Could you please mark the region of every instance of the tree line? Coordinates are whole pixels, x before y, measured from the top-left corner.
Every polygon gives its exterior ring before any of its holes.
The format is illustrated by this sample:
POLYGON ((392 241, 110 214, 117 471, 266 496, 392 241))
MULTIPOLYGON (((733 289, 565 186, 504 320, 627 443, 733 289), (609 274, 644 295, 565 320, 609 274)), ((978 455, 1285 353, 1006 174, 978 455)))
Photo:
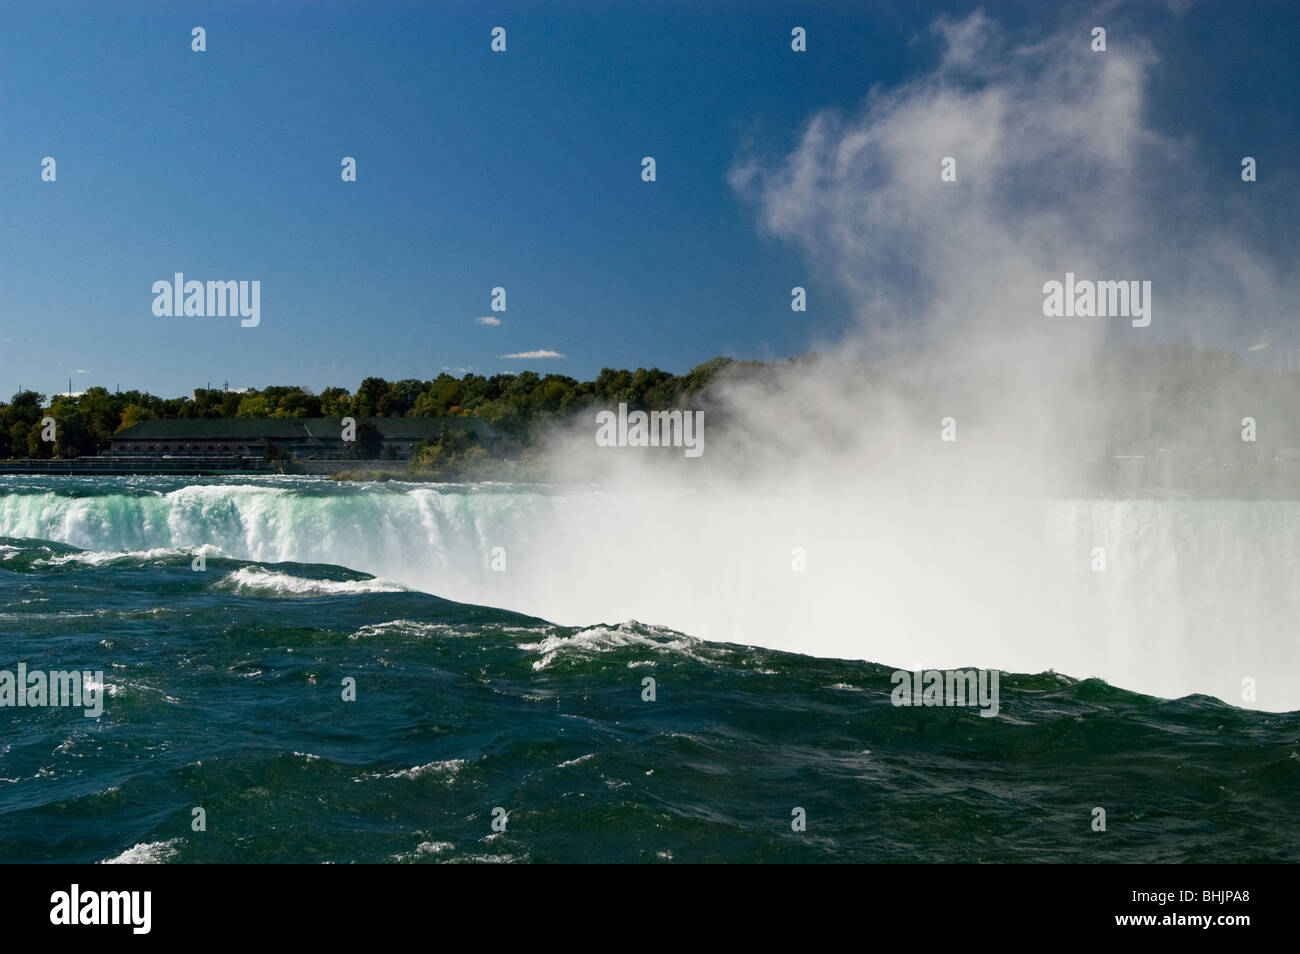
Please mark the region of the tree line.
POLYGON ((149 419, 365 417, 463 417, 483 419, 527 447, 545 425, 594 407, 624 402, 639 408, 671 408, 700 393, 724 368, 762 368, 761 364, 718 357, 678 376, 658 369, 603 369, 592 382, 556 374, 540 375, 532 371, 486 376, 470 373, 458 378, 445 372, 430 380, 366 377, 354 393, 342 387, 326 387, 319 394, 300 386, 277 386, 241 391, 199 388, 189 397, 164 398, 136 390, 113 392, 94 386, 80 394, 47 396, 31 390, 20 391, 6 404, 0 403, 0 459, 90 456, 108 448, 113 434, 149 419), (43 440, 42 420, 48 416, 56 422, 54 442, 43 440))
MULTIPOLYGON (((728 424, 726 406, 713 406, 708 389, 724 379, 748 382, 747 400, 784 399, 779 382, 790 365, 800 366, 800 377, 838 382, 862 393, 861 413, 876 413, 873 393, 891 394, 926 410, 941 406, 969 412, 974 394, 965 394, 959 379, 936 386, 932 376, 905 358, 860 365, 846 378, 843 368, 820 370, 821 358, 813 352, 778 364, 713 358, 680 376, 657 369, 604 369, 590 382, 556 374, 439 375, 431 380, 365 378, 355 392, 331 386, 318 393, 293 385, 239 391, 199 388, 189 397, 163 398, 136 390, 115 392, 95 386, 78 395, 47 396, 25 389, 0 406, 0 459, 89 456, 108 448, 113 434, 147 419, 357 417, 463 417, 483 419, 527 449, 548 425, 596 408, 625 402, 633 409, 709 408, 712 424, 728 424), (44 441, 41 421, 48 416, 56 422, 54 442, 44 441)), ((1073 385, 1060 414, 1083 408, 1095 411, 1092 425, 1118 454, 1179 444, 1240 444, 1239 421, 1248 416, 1267 418, 1258 446, 1300 447, 1300 418, 1289 412, 1300 404, 1300 373, 1248 362, 1235 352, 1182 345, 1107 348, 1090 372, 1073 385)), ((486 454, 453 434, 420 447, 420 460, 432 467, 486 454)))

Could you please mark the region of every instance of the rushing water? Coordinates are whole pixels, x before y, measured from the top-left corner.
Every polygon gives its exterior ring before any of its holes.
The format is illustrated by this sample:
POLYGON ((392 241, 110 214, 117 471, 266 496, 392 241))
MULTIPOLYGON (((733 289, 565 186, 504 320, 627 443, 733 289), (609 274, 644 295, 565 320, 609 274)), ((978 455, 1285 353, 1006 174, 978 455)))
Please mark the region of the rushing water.
MULTIPOLYGON (((1297 597, 1293 503, 1066 501, 1042 506, 1034 519, 1052 600, 1073 609, 1029 635, 991 625, 1026 625, 995 586, 989 620, 961 589, 948 592, 947 611, 971 615, 968 639, 901 644, 898 620, 942 622, 932 607, 893 608, 917 564, 943 569, 934 515, 880 518, 855 553, 872 566, 893 519, 906 524, 924 553, 897 553, 889 584, 834 576, 792 600, 787 538, 743 500, 672 552, 659 539, 682 529, 663 500, 531 487, 356 486, 297 479, 192 482, 165 478, 4 478, 0 496, 0 669, 103 671, 107 697, 98 719, 68 708, 0 708, 0 860, 355 861, 525 860, 1300 861, 1300 838, 1288 823, 1300 800, 1300 715, 1190 693, 1205 655, 1228 660, 1224 696, 1248 673, 1265 689, 1294 673, 1294 633, 1280 628, 1297 597), (999 713, 891 705, 892 668, 910 664, 1002 667, 999 713), (781 576, 745 578, 752 562, 718 563, 727 529, 743 535, 743 512, 760 530, 743 545, 782 544, 781 576), (1069 663, 1143 677, 1143 665, 1181 651, 1148 685, 1110 685, 1069 663), (1052 561, 1109 542, 1105 575, 1052 561), (807 633, 789 613, 763 618, 777 601, 807 613, 807 633), (1140 554, 1146 589, 1121 568, 1140 554), (676 572, 714 566, 700 586, 676 572), (1107 831, 1092 830, 1096 807, 1106 809, 1107 831), (509 813, 505 831, 492 830, 496 807, 509 813), (204 809, 207 831, 192 830, 193 809, 204 809), (792 831, 792 811, 802 808, 808 830, 792 831), (344 679, 355 679, 356 701, 343 701, 344 679), (1169 699, 1133 692, 1167 684, 1169 699), (1092 626, 1091 656, 1077 647, 1092 626)), ((804 512, 810 574, 834 545, 804 512)), ((967 540, 943 550, 970 557, 967 540)))

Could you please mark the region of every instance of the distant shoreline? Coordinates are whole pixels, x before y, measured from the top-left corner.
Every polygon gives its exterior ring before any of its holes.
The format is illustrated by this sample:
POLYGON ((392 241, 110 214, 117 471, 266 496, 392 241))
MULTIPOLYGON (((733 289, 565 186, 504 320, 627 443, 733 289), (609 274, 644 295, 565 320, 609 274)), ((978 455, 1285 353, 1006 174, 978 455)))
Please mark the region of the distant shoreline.
POLYGON ((189 477, 238 476, 317 476, 339 481, 380 482, 395 480, 406 482, 470 482, 488 481, 518 483, 539 482, 542 468, 538 457, 519 460, 480 459, 467 466, 412 471, 408 461, 380 459, 340 460, 295 460, 271 462, 262 466, 223 467, 215 460, 199 458, 177 459, 160 458, 138 461, 91 457, 60 460, 0 460, 0 476, 166 476, 189 477))

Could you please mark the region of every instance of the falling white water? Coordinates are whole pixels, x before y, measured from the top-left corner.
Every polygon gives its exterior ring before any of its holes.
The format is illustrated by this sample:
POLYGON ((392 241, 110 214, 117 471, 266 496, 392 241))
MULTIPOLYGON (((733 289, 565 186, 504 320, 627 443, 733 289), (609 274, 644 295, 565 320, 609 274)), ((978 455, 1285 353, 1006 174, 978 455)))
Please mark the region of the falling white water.
POLYGON ((968 666, 1098 677, 1120 687, 1166 697, 1202 692, 1241 706, 1278 711, 1300 708, 1300 501, 1001 500, 937 502, 933 500, 662 493, 544 492, 528 488, 473 490, 392 485, 321 494, 306 480, 293 489, 252 486, 191 486, 159 496, 10 494, 0 497, 0 535, 49 539, 103 552, 209 546, 239 560, 333 564, 363 571, 454 600, 512 609, 569 625, 640 619, 710 640, 731 641, 814 655, 864 659, 905 668, 968 666), (1257 699, 1242 699, 1242 679, 1255 680, 1257 699), (1105 569, 1100 571, 1095 547, 1104 549, 1105 569))

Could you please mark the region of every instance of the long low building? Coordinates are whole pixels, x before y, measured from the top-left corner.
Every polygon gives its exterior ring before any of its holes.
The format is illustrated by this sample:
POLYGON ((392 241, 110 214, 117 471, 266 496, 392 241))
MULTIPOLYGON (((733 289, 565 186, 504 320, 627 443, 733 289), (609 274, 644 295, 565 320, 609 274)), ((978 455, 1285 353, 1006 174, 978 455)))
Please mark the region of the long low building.
MULTIPOLYGON (((269 446, 279 455, 304 460, 335 460, 350 457, 353 445, 344 441, 343 418, 264 419, 244 418, 192 418, 145 420, 112 436, 110 456, 176 456, 265 457, 269 446)), ((496 456, 515 456, 516 443, 498 429, 477 418, 437 417, 379 417, 354 419, 359 432, 364 421, 374 425, 381 436, 381 455, 393 459, 409 459, 414 447, 423 439, 437 439, 444 427, 452 431, 469 431, 476 434, 480 443, 496 456)))

